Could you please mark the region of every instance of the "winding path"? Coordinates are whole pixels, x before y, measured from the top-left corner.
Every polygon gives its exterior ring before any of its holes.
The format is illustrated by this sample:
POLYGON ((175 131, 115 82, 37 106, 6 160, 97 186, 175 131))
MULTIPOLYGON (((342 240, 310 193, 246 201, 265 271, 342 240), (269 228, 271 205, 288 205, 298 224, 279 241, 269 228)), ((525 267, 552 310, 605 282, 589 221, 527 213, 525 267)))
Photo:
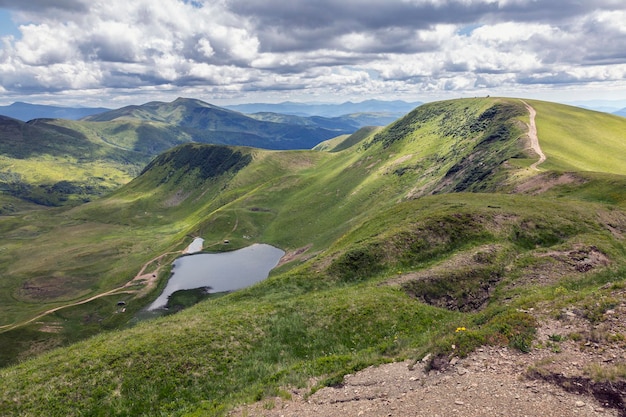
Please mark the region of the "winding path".
POLYGON ((530 168, 539 171, 538 166, 546 160, 546 157, 540 147, 537 133, 536 120, 535 122, 536 113, 535 109, 524 101, 522 102, 525 106, 529 112, 529 122, 528 126, 529 128, 528 133, 531 143, 531 147, 535 153, 539 154, 539 160, 531 165, 530 168))
POLYGON ((38 319, 62 309, 88 303, 96 299, 107 296, 117 294, 138 292, 138 290, 128 288, 140 282, 146 284, 146 288, 152 288, 156 283, 158 272, 160 264, 153 273, 145 273, 145 271, 149 265, 155 262, 159 262, 165 256, 173 254, 181 253, 184 251, 176 251, 162 254, 144 264, 141 269, 135 277, 124 285, 102 293, 98 294, 86 299, 53 308, 40 313, 30 319, 22 322, 1 326, 0 327, 0 334, 31 323, 38 319))

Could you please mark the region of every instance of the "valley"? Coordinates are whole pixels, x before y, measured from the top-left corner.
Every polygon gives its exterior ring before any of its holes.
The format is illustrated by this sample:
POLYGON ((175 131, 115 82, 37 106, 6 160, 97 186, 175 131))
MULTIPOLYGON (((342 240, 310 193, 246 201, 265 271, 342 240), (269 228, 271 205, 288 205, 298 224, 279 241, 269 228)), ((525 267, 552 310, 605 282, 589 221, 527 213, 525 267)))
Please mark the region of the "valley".
MULTIPOLYGON (((365 412, 364 402, 338 400, 339 386, 347 386, 376 369, 401 371, 404 388, 419 379, 434 391, 480 371, 475 366, 500 357, 502 367, 485 371, 496 379, 508 373, 559 393, 558 375, 589 380, 590 386, 626 380, 622 358, 626 330, 619 324, 626 311, 623 293, 626 283, 626 118, 541 101, 489 97, 443 101, 421 105, 388 126, 336 133, 306 149, 266 149, 235 143, 167 142, 161 134, 173 120, 197 130, 207 129, 210 106, 192 101, 129 108, 81 122, 46 122, 44 128, 70 123, 85 134, 73 139, 89 143, 95 131, 106 142, 94 164, 122 149, 143 155, 135 163, 115 168, 129 176, 95 198, 45 206, 12 192, 2 193, 0 272, 1 409, 8 415, 292 415, 311 415, 344 404, 343 413, 365 412), (197 236, 205 240, 204 251, 224 252, 264 242, 288 253, 265 281, 221 297, 206 299, 173 315, 136 323, 128 319, 156 299, 169 277, 172 263, 197 236), (113 133, 129 121, 153 128, 147 136, 113 133), (559 367, 562 352, 582 364, 578 367, 559 367)), ((626 412, 618 401, 611 406, 595 405, 598 416, 626 412)), ((467 399, 448 397, 459 411, 476 404, 467 399)), ((84 173, 66 170, 72 182, 84 173)), ((591 405, 591 390, 580 401, 591 405)), ((415 398, 428 396, 414 387, 415 398)))

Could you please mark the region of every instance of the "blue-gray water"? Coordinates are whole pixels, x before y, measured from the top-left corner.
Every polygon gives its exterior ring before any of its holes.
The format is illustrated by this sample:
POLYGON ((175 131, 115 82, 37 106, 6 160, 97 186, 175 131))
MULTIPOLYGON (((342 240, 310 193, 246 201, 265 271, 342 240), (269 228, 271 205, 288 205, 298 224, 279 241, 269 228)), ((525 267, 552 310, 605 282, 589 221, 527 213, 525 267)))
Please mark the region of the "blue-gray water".
POLYGON ((231 291, 249 286, 266 278, 284 254, 282 250, 266 244, 256 244, 235 251, 211 254, 202 253, 179 258, 173 263, 172 275, 169 279, 166 287, 161 295, 149 306, 148 310, 163 308, 167 303, 168 298, 174 291, 204 287, 210 287, 212 293, 231 291))

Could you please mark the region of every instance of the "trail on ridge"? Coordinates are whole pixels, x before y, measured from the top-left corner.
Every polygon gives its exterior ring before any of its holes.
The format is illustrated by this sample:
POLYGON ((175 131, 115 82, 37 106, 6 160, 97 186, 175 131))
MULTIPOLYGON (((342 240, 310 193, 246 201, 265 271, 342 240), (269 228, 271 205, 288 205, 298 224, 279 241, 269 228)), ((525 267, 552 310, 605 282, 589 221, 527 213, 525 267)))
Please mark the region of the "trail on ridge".
POLYGON ((537 133, 536 120, 535 122, 536 113, 535 109, 524 101, 522 102, 525 106, 529 112, 529 122, 528 126, 529 128, 528 135, 530 139, 531 143, 531 147, 535 153, 539 154, 539 160, 530 166, 531 169, 538 170, 538 166, 546 160, 546 157, 540 147, 537 133))

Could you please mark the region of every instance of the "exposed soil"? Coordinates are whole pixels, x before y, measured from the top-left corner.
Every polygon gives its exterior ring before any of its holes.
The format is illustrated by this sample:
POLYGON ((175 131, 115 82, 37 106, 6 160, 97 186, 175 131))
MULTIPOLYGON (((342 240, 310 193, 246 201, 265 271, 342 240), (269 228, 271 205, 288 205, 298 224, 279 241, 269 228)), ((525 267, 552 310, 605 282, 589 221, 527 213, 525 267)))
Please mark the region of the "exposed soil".
POLYGON ((530 285, 551 285, 559 279, 565 276, 576 276, 594 270, 608 266, 611 262, 606 255, 600 251, 594 246, 578 246, 570 250, 539 252, 534 254, 536 262, 524 268, 520 276, 509 286, 516 287, 530 285))
MULTIPOLYGON (((504 347, 484 346, 466 357, 445 359, 434 368, 428 359, 416 363, 410 360, 365 369, 353 375, 346 375, 340 385, 323 389, 311 394, 311 389, 317 381, 311 381, 309 387, 298 389, 286 387, 287 395, 264 400, 232 410, 229 416, 302 417, 324 416, 331 417, 360 416, 444 417, 459 415, 470 417, 540 417, 603 416, 626 417, 626 288, 608 283, 592 304, 570 305, 562 310, 550 302, 525 312, 534 316, 539 324, 535 340, 529 354, 504 347)), ((582 274, 609 265, 609 259, 594 246, 581 246, 561 251, 545 251, 540 254, 545 261, 529 266, 520 279, 535 285, 554 283, 554 279, 565 275, 582 274)), ((402 286, 415 280, 421 280, 456 269, 479 267, 496 255, 501 248, 496 245, 486 245, 475 250, 462 253, 425 272, 402 274, 384 284, 402 286)))
POLYGON ((594 379, 592 369, 599 367, 609 369, 626 364, 623 354, 626 343, 618 337, 611 339, 611 335, 625 334, 626 302, 605 313, 602 334, 606 336, 599 342, 590 341, 598 327, 570 310, 565 310, 559 319, 534 313, 541 323, 534 348, 527 354, 500 347, 483 347, 466 358, 461 359, 454 357, 439 371, 426 372, 426 362, 419 362, 416 367, 411 360, 368 368, 353 375, 347 375, 340 386, 323 388, 308 397, 309 389, 293 389, 289 391, 291 398, 270 398, 232 411, 229 416, 304 417, 386 416, 441 417, 447 416, 488 417, 502 416, 517 417, 625 416, 626 383, 620 378, 613 381, 594 379), (569 336, 575 334, 582 336, 575 341, 569 336))
POLYGON ((556 186, 571 184, 580 184, 585 183, 583 179, 578 177, 572 173, 557 174, 553 173, 547 173, 534 176, 515 187, 514 192, 516 193, 523 194, 538 195, 546 192, 556 186))
POLYGON ((279 261, 277 268, 287 263, 291 262, 295 260, 301 260, 305 255, 305 253, 313 246, 310 244, 308 245, 289 252, 284 255, 279 261))
POLYGON ((528 104, 526 102, 522 101, 526 107, 529 112, 528 137, 529 136, 531 143, 531 147, 534 152, 539 156, 539 160, 531 165, 530 169, 538 170, 538 166, 546 160, 546 157, 540 147, 537 132, 536 123, 535 121, 536 113, 535 109, 528 104))

